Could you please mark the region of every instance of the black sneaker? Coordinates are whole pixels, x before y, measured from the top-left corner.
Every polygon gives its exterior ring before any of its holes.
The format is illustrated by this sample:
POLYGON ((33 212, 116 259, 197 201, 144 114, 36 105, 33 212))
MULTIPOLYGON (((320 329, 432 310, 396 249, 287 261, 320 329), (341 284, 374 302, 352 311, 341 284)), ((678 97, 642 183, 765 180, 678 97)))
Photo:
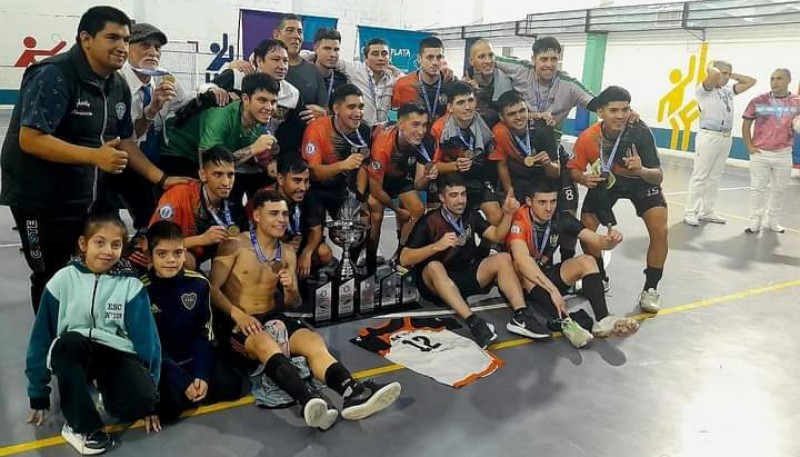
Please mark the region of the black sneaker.
POLYGON ((474 315, 475 317, 467 321, 468 326, 476 342, 482 349, 486 349, 490 344, 498 338, 493 325, 487 323, 482 319, 474 315))
POLYGON ((530 338, 537 339, 547 339, 551 337, 551 333, 547 326, 536 318, 528 313, 522 312, 515 312, 513 316, 506 327, 509 332, 530 338))
POLYGON ((366 381, 360 384, 361 390, 344 398, 341 416, 345 419, 350 420, 358 420, 366 418, 392 405, 397 399, 401 392, 401 385, 397 382, 392 382, 384 385, 371 381, 366 381))
POLYGON ((87 435, 76 433, 65 423, 62 428, 62 436, 80 455, 96 455, 103 454, 106 450, 112 446, 113 442, 110 436, 106 432, 101 429, 87 435))

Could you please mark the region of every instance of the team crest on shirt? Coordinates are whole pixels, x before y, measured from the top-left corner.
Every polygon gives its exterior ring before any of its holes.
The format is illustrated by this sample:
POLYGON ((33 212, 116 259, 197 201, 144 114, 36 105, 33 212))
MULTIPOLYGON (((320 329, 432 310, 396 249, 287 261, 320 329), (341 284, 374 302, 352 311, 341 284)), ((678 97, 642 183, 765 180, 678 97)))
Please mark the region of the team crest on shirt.
POLYGON ((559 238, 559 234, 551 234, 550 237, 550 244, 551 246, 555 246, 558 244, 559 238))
POLYGON ((125 103, 121 102, 118 102, 115 107, 115 109, 118 120, 122 120, 124 116, 126 111, 126 107, 125 103))
POLYGON ((372 160, 370 165, 373 170, 378 171, 382 168, 382 166, 380 162, 376 160, 372 160))
POLYGON ((306 147, 305 152, 308 157, 313 156, 316 152, 316 147, 314 143, 310 142, 306 145, 306 147))
POLYGON ((517 225, 513 225, 510 230, 512 234, 520 234, 521 232, 521 228, 517 225))
POLYGON ((187 310, 191 311, 195 307, 198 298, 197 293, 193 292, 189 293, 181 294, 181 301, 183 305, 187 310))
POLYGON ((174 214, 174 210, 171 205, 165 205, 160 208, 159 209, 159 217, 162 219, 168 219, 172 218, 174 214))

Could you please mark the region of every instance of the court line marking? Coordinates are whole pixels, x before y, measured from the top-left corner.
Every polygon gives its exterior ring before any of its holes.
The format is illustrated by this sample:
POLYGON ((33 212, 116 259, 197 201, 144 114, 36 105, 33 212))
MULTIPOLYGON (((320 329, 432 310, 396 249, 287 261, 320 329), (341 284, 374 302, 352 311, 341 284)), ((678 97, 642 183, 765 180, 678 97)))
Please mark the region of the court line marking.
MULTIPOLYGON (((797 279, 745 290, 714 298, 700 300, 686 304, 663 309, 659 312, 658 316, 667 316, 734 300, 742 299, 794 287, 800 287, 800 279, 797 279)), ((60 435, 48 438, 2 447, 0 447, 0 457, 4 457, 35 450, 65 444, 66 442, 60 435)), ((218 403, 206 406, 202 406, 195 410, 185 413, 180 417, 187 418, 204 415, 254 403, 254 398, 250 395, 236 401, 218 403)), ((355 379, 374 377, 406 369, 403 365, 390 364, 373 368, 361 370, 353 373, 355 379)), ((489 349, 494 351, 533 344, 533 340, 525 338, 519 338, 505 341, 491 345, 489 349)), ((141 420, 128 427, 117 425, 110 426, 105 429, 112 433, 128 429, 144 428, 141 420)), ((655 316, 650 314, 638 314, 630 317, 641 321, 655 316)), ((560 333, 554 336, 561 337, 560 333)))

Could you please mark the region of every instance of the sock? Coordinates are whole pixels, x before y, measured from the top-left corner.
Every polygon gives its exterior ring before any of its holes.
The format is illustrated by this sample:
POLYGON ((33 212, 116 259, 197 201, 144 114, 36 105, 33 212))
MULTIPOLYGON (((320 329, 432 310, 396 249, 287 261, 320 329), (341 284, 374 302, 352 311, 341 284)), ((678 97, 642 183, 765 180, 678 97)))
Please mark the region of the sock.
POLYGON ((663 272, 663 268, 657 268, 648 266, 644 271, 646 278, 645 284, 643 290, 657 289, 659 281, 661 280, 663 272))
POLYGON ((314 395, 302 380, 297 369, 285 355, 278 353, 269 358, 265 364, 265 368, 264 373, 277 385, 299 403, 303 405, 310 399, 314 397, 314 395))
POLYGON ((600 275, 602 280, 608 280, 608 276, 605 269, 604 262, 604 261, 601 254, 601 256, 594 259, 596 260, 598 266, 600 275))
POLYGON ((514 317, 519 321, 524 322, 526 308, 519 308, 521 309, 514 310, 513 313, 514 317))
POLYGON ((335 362, 326 369, 325 376, 325 381, 326 385, 338 393, 343 397, 348 397, 355 394, 358 394, 363 388, 358 382, 353 379, 351 373, 339 362, 335 362))
POLYGON ((589 301, 597 321, 599 321, 609 315, 601 275, 598 273, 591 273, 583 278, 583 294, 589 301))
POLYGON ((562 263, 569 259, 573 258, 576 252, 577 239, 570 236, 562 235, 560 246, 561 261, 562 263))
POLYGON ((474 313, 472 314, 466 318, 466 323, 471 327, 475 326, 475 325, 481 321, 481 318, 476 314, 474 313))

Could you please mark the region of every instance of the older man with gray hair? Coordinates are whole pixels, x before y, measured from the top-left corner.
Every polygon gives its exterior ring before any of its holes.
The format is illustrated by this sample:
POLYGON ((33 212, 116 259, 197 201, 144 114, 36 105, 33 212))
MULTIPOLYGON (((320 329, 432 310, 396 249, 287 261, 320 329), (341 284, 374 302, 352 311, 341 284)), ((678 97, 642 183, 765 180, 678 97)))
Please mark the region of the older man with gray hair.
POLYGON ((707 75, 696 91, 696 99, 700 108, 700 128, 695 139, 696 151, 693 171, 689 184, 688 195, 683 222, 691 226, 698 226, 700 221, 723 224, 727 221, 716 212, 715 203, 720 178, 723 174, 732 143, 731 131, 733 122, 734 96, 746 91, 756 83, 755 79, 744 75, 733 73, 731 64, 720 59, 709 63, 707 75), (737 83, 731 88, 726 85, 731 78, 737 83))

